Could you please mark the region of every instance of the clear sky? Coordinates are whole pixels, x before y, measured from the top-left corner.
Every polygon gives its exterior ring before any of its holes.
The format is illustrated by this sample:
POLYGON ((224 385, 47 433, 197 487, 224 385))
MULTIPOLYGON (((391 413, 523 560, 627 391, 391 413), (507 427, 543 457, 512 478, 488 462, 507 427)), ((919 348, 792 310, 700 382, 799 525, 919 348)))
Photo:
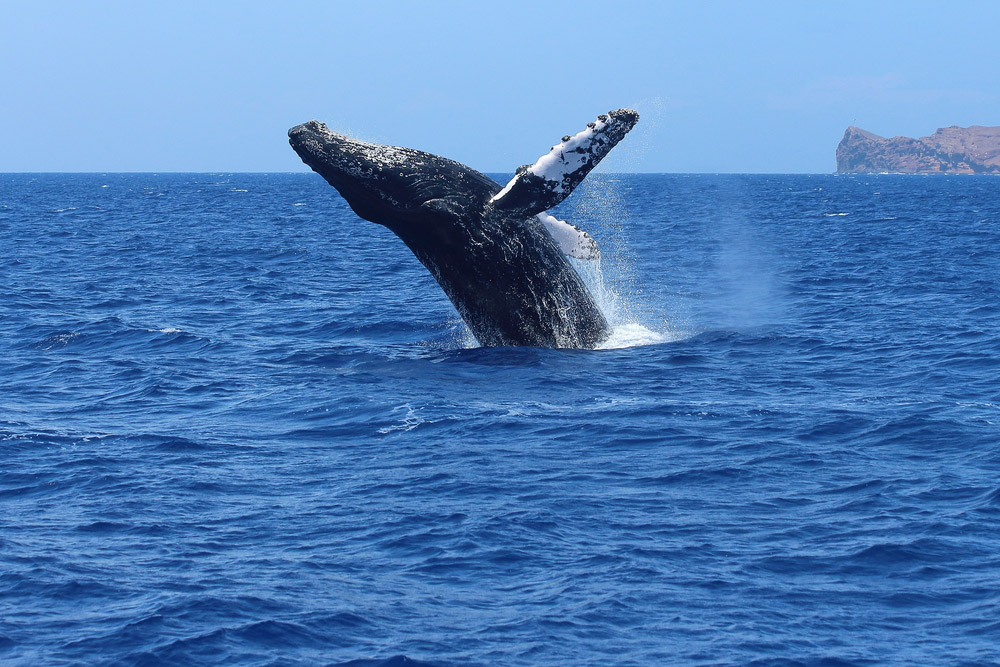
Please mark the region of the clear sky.
POLYGON ((608 109, 633 105, 643 117, 637 129, 607 160, 605 170, 667 172, 833 172, 835 148, 848 124, 884 135, 923 136, 945 125, 1000 125, 1000 2, 547 2, 401 1, 301 2, 19 2, 0 0, 0 171, 293 171, 306 169, 286 144, 286 128, 314 117, 357 137, 432 151, 485 171, 510 171, 547 151, 549 146, 608 109))

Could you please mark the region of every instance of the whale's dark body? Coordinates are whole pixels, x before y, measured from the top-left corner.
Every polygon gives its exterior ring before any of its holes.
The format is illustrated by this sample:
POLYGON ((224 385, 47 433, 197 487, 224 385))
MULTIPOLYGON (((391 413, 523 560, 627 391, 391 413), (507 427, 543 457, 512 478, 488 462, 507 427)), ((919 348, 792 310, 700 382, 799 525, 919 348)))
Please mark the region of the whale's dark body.
POLYGON ((438 282, 482 346, 511 345, 592 348, 609 336, 608 324, 589 291, 537 215, 561 201, 638 120, 634 111, 621 110, 602 117, 575 137, 569 137, 533 166, 522 167, 513 181, 504 188, 486 176, 460 163, 413 149, 366 143, 333 133, 324 125, 313 120, 289 130, 290 144, 303 161, 335 187, 360 217, 387 227, 402 240, 438 282))

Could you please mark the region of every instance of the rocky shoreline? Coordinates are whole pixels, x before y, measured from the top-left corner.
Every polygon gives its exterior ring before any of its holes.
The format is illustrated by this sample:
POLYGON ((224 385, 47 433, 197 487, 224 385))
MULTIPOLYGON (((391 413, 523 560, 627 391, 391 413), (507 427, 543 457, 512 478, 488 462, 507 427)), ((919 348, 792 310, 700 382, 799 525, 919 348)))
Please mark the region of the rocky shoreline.
POLYGON ((973 126, 966 128, 955 126, 939 129, 932 135, 915 139, 902 136, 885 138, 851 125, 846 131, 836 151, 837 173, 975 174, 1000 174, 1000 126, 973 126))

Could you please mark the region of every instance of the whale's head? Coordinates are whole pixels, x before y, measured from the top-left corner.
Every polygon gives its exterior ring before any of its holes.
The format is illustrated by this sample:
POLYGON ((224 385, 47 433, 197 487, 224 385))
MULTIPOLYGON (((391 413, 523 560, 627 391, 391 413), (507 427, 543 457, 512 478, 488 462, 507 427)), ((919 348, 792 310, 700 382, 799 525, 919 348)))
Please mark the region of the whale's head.
POLYGON ((462 164, 417 150, 360 141, 331 131, 325 124, 313 120, 289 129, 289 143, 302 160, 338 190, 354 211, 362 218, 389 227, 398 233, 408 225, 438 215, 459 215, 471 209, 481 210, 499 188, 492 180, 462 164))

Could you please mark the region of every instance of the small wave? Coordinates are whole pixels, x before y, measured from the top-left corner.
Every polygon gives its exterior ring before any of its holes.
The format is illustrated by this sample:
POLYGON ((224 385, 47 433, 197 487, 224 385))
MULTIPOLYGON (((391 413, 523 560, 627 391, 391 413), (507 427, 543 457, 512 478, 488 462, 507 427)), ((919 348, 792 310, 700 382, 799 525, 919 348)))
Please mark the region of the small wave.
POLYGON ((173 436, 150 435, 152 436, 138 436, 137 439, 150 440, 149 447, 154 450, 162 452, 175 453, 195 452, 211 449, 211 445, 206 443, 173 436))
POLYGON ((300 202, 295 202, 297 203, 293 203, 292 206, 297 207, 306 205, 306 203, 300 202))
POLYGON ((414 409, 407 404, 399 407, 397 410, 406 409, 406 414, 403 418, 402 422, 384 427, 378 429, 378 433, 382 435, 386 435, 393 432, 404 432, 411 431, 427 421, 418 415, 414 409))
POLYGON ((248 192, 248 189, 245 189, 231 188, 230 192, 248 192))
POLYGON ((46 338, 34 346, 44 351, 50 350, 56 347, 62 347, 68 345, 82 334, 75 332, 69 332, 52 335, 46 338))
POLYGON ((333 664, 331 667, 435 667, 433 663, 425 662, 410 658, 404 655, 399 655, 384 659, 357 659, 346 662, 333 664))
POLYGON ((847 212, 839 212, 837 213, 825 213, 824 212, 823 217, 832 217, 847 216, 851 214, 847 212))

